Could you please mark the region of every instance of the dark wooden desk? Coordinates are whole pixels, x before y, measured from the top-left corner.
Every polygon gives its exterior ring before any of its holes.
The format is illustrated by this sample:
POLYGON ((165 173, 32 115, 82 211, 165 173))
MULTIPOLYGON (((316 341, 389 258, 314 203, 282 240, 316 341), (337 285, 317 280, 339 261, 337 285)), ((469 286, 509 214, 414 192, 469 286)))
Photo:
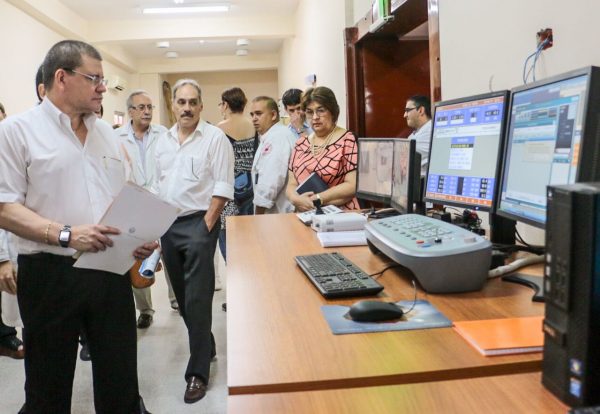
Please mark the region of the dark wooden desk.
MULTIPOLYGON (((304 226, 295 215, 280 215, 235 217, 228 219, 228 255, 227 278, 228 385, 230 395, 241 394, 274 393, 416 383, 540 371, 542 353, 489 357, 483 357, 450 328, 348 335, 333 335, 321 313, 320 306, 324 304, 350 304, 358 299, 328 301, 323 298, 295 264, 293 256, 333 250, 321 248, 312 230, 304 226)), ((419 291, 419 298, 429 300, 452 321, 521 316, 543 315, 544 305, 531 302, 531 290, 522 286, 492 279, 481 292, 446 295, 432 295, 419 291)), ((386 288, 379 296, 399 300, 412 299, 413 291, 408 273, 390 269, 379 280, 386 288)), ((387 259, 374 255, 365 247, 336 248, 370 274, 384 269, 387 259)))
POLYGON ((478 414, 485 413, 527 414, 535 413, 554 414, 565 414, 568 408, 542 386, 540 373, 525 373, 512 375, 412 384, 334 390, 229 396, 228 401, 228 414, 276 413, 297 414, 332 413, 358 414, 369 413, 385 414, 410 413, 478 414))

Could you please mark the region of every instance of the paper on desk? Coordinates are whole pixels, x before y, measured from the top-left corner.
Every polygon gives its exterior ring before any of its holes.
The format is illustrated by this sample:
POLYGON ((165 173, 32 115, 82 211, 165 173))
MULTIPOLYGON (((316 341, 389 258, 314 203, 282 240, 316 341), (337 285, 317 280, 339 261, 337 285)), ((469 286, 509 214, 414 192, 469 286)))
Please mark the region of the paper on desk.
POLYGON ((83 253, 75 263, 74 267, 102 270, 119 274, 123 274, 131 268, 135 261, 132 254, 135 249, 145 243, 157 240, 165 233, 177 217, 178 209, 162 200, 147 190, 128 181, 108 208, 98 224, 110 226, 120 229, 121 234, 110 236, 114 244, 104 251, 95 253, 87 252, 83 253))
POLYGON ((324 232, 316 233, 322 247, 352 246, 356 246, 367 245, 366 235, 364 230, 357 230, 355 231, 324 232))

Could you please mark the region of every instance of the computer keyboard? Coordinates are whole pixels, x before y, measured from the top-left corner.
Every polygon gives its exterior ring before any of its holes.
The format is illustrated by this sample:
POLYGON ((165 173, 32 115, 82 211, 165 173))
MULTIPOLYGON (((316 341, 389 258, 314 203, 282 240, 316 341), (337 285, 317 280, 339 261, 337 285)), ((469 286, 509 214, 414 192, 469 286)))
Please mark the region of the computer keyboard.
POLYGON ((296 256, 295 259, 299 266, 324 297, 332 298, 375 295, 384 289, 383 287, 357 266, 341 254, 335 252, 310 255, 296 256))

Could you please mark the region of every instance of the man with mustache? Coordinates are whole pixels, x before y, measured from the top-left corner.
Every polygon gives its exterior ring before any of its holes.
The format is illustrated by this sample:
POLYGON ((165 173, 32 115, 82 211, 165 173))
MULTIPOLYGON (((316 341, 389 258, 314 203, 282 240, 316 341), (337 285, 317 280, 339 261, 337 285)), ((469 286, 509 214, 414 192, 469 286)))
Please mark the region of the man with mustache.
POLYGON ((173 86, 173 109, 177 122, 168 132, 161 136, 157 144, 156 155, 157 173, 154 187, 163 199, 179 208, 179 216, 161 240, 164 263, 169 273, 180 311, 188 330, 190 355, 185 375, 187 385, 184 397, 186 403, 196 402, 205 396, 209 379, 211 359, 216 355, 216 347, 211 330, 215 276, 213 259, 220 229, 220 214, 227 200, 234 199, 234 156, 232 146, 223 131, 201 119, 203 106, 200 87, 196 81, 189 79, 181 79, 173 86))
MULTIPOLYGON (((129 96, 126 103, 131 121, 115 131, 120 143, 124 146, 129 157, 128 162, 131 168, 133 181, 138 185, 147 188, 151 187, 155 171, 155 149, 160 135, 165 133, 167 129, 161 125, 151 125, 154 107, 151 97, 145 90, 134 90, 129 96)), ((151 287, 138 289, 133 288, 136 307, 140 313, 137 322, 137 328, 142 329, 148 328, 152 324, 154 311, 152 306, 151 287)), ((165 274, 169 291, 169 298, 172 306, 176 306, 176 300, 170 284, 169 277, 165 274)))

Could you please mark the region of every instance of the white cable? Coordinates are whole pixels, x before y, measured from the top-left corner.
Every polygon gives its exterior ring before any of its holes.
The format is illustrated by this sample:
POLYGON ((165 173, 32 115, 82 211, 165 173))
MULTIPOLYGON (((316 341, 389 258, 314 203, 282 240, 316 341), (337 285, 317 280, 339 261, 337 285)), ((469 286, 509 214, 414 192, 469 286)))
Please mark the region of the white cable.
POLYGON ((524 258, 518 259, 507 265, 497 267, 497 268, 490 270, 488 274, 488 278, 494 278, 514 271, 518 269, 532 264, 541 263, 544 261, 544 255, 533 255, 524 258))

